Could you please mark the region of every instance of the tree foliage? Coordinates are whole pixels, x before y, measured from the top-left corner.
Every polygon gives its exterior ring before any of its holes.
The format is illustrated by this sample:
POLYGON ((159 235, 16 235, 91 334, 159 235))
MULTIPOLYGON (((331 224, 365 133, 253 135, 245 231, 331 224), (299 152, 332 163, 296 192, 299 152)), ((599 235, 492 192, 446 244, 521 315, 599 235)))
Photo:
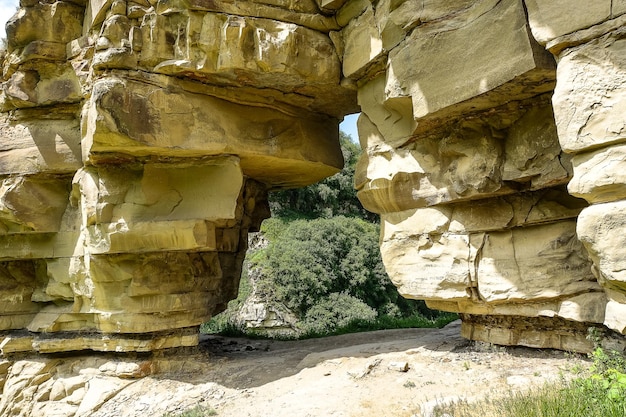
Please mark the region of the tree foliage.
POLYGON ((328 307, 329 298, 334 294, 343 294, 342 302, 348 295, 381 314, 408 315, 417 312, 428 311, 422 302, 407 300, 400 296, 384 270, 378 245, 379 225, 359 219, 341 216, 328 219, 323 218, 311 220, 302 219, 280 224, 284 225, 282 232, 276 233, 275 226, 269 247, 253 260, 262 268, 267 279, 259 284, 259 290, 268 296, 281 302, 301 317, 306 317, 310 310, 320 303, 328 307))
POLYGON ((334 329, 344 327, 357 320, 372 321, 376 319, 378 312, 359 299, 345 293, 331 293, 308 310, 303 320, 303 327, 306 332, 311 332, 321 334, 328 332, 329 329, 334 329))

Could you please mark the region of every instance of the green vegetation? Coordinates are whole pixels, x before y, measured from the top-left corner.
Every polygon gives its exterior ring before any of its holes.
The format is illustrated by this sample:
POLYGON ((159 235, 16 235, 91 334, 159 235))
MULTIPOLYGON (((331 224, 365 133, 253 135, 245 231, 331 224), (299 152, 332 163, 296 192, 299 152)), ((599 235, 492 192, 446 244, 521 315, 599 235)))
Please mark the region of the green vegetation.
POLYGON ((602 390, 595 389, 591 391, 581 389, 576 383, 572 382, 559 385, 547 385, 541 388, 524 393, 512 393, 507 397, 493 400, 487 399, 478 403, 470 404, 463 402, 448 406, 439 406, 432 416, 436 417, 448 416, 455 417, 588 417, 624 417, 626 410, 624 401, 615 401, 607 399, 602 390))
MULTIPOLYGON (((312 329, 297 336, 298 339, 307 339, 370 331, 397 329, 420 328, 440 328, 459 318, 455 313, 440 313, 436 318, 430 319, 418 314, 407 317, 400 317, 380 316, 372 320, 362 319, 354 319, 346 324, 332 329, 325 329, 321 331, 316 331, 312 329)), ((217 323, 211 322, 205 324, 202 331, 205 333, 218 333, 224 336, 231 337, 246 337, 254 339, 259 338, 264 339, 268 337, 263 334, 258 334, 253 331, 247 331, 227 320, 224 320, 217 323)), ((296 338, 287 336, 279 336, 275 339, 282 340, 290 340, 296 338)))
POLYGON ((184 411, 180 414, 166 413, 161 417, 199 417, 214 416, 218 414, 214 409, 200 405, 194 407, 184 411))
MULTIPOLYGON (((449 416, 454 417, 493 417, 497 416, 520 417, 620 417, 626 416, 626 360, 621 352, 603 350, 597 342, 595 349, 590 355, 593 360, 593 365, 587 374, 571 381, 563 381, 526 392, 510 394, 504 398, 488 399, 473 403, 463 401, 448 405, 437 406, 432 416, 437 417, 449 416)), ((591 330, 589 339, 598 341, 595 330, 591 330)))
POLYGON ((261 230, 270 244, 265 248, 248 253, 244 270, 262 271, 252 277, 242 276, 239 298, 229 304, 228 310, 203 326, 202 332, 240 335, 246 332, 237 325, 234 316, 251 293, 261 298, 284 306, 298 318, 296 332, 299 337, 310 337, 387 328, 416 327, 440 327, 455 319, 457 315, 443 314, 428 309, 423 301, 409 300, 400 296, 384 270, 379 249, 379 225, 373 220, 378 218, 362 208, 353 187, 353 177, 360 150, 346 135, 341 134, 341 143, 345 164, 341 172, 321 182, 302 189, 281 191, 269 195, 273 218, 264 221, 261 230))
POLYGON ((326 330, 319 332, 311 330, 304 334, 301 338, 311 338, 362 332, 390 329, 419 328, 440 328, 457 319, 458 315, 451 313, 439 313, 436 318, 429 319, 418 313, 411 316, 405 317, 396 317, 384 315, 371 320, 363 319, 355 319, 343 326, 339 326, 333 330, 326 330))
POLYGON ((344 168, 337 174, 312 185, 303 188, 286 190, 272 193, 270 197, 270 205, 272 216, 285 219, 316 218, 329 218, 340 215, 358 217, 373 222, 377 221, 378 216, 364 209, 358 199, 353 185, 353 181, 356 165, 361 152, 360 147, 351 140, 344 132, 340 132, 340 142, 344 160, 344 168))
MULTIPOLYGON (((283 224, 283 230, 273 232, 274 238, 267 249, 256 254, 251 261, 264 270, 267 279, 258 282, 258 290, 276 300, 281 302, 301 317, 305 317, 315 305, 333 301, 366 313, 354 300, 358 300, 378 313, 396 316, 405 316, 419 310, 430 313, 421 302, 407 300, 401 297, 385 273, 378 246, 379 226, 357 218, 339 216, 328 219, 298 220, 283 224)), ((270 219, 268 227, 274 227, 270 219)))

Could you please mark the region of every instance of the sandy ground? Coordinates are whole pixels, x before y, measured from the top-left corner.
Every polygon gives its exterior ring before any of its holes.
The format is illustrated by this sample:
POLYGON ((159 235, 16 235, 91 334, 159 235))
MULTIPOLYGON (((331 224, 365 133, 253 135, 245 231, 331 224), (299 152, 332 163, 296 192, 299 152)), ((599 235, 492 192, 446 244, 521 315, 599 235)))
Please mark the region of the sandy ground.
POLYGON ((571 376, 577 368, 589 366, 584 358, 550 350, 493 347, 485 344, 471 344, 459 336, 459 322, 442 329, 417 329, 381 331, 302 341, 257 341, 206 336, 201 345, 212 358, 213 365, 202 377, 227 388, 222 397, 208 402, 221 416, 418 416, 429 415, 436 401, 448 401, 452 399, 494 396, 509 391, 541 386, 546 381, 571 376))

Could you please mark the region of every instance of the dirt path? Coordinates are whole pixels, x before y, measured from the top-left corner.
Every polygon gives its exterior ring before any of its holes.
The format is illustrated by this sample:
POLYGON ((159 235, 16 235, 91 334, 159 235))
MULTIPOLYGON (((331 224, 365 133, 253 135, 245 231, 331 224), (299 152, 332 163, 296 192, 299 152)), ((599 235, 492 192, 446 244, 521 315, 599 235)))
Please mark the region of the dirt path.
POLYGON ((214 406, 221 416, 408 416, 427 414, 436 401, 462 397, 469 398, 516 389, 525 389, 568 374, 582 360, 557 351, 511 348, 505 349, 470 344, 459 336, 459 324, 455 323, 441 330, 419 329, 384 331, 292 342, 274 342, 208 338, 204 343, 217 359, 214 369, 206 376, 210 380, 238 391, 214 406))

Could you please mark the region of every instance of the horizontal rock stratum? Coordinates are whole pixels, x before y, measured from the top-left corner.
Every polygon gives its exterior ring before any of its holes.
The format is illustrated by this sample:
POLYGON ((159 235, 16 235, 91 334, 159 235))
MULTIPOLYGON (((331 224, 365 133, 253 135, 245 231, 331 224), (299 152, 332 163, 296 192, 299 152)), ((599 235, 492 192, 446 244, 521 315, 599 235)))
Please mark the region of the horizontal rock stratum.
POLYGON ((267 191, 307 185, 338 172, 343 162, 338 139, 338 124, 344 115, 361 111, 358 124, 362 152, 354 182, 364 207, 381 215, 381 249, 387 272, 405 297, 427 300, 429 307, 461 313, 463 337, 492 343, 588 351, 587 328, 594 327, 626 334, 625 198, 626 84, 625 1, 510 0, 377 0, 234 1, 230 0, 21 0, 19 12, 7 24, 7 49, 4 56, 0 100, 0 345, 1 353, 82 351, 143 352, 198 344, 198 326, 220 312, 236 294, 248 235, 268 216, 267 191))

